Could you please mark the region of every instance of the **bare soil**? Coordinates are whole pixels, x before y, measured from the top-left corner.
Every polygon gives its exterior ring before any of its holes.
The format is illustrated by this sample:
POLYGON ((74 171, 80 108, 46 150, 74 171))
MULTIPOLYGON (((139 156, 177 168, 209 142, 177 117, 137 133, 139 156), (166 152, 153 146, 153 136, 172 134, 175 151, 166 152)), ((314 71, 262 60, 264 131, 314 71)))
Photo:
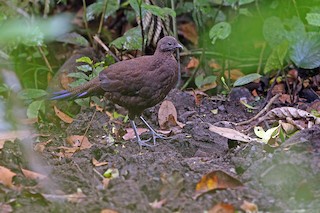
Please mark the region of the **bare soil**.
MULTIPOLYGON (((11 204, 16 212, 99 212, 103 209, 112 209, 118 212, 203 212, 212 208, 215 204, 222 202, 232 204, 237 210, 241 211, 240 207, 244 200, 255 203, 261 212, 320 212, 320 127, 316 125, 310 129, 302 130, 282 146, 275 148, 256 143, 242 143, 229 140, 210 131, 207 123, 215 123, 223 120, 236 122, 247 120, 257 112, 247 112, 246 108, 238 103, 215 97, 208 97, 203 99, 201 105, 197 107, 192 95, 178 90, 173 90, 166 99, 173 101, 178 113, 178 120, 186 124, 180 133, 175 134, 166 139, 158 139, 157 146, 140 149, 136 142, 125 141, 117 139, 114 143, 110 143, 107 139, 113 125, 104 113, 96 112, 95 117, 87 134, 93 147, 76 152, 71 158, 58 158, 56 154, 59 146, 65 145, 65 139, 67 135, 83 134, 96 109, 88 108, 81 111, 71 125, 61 124, 61 128, 48 124, 40 128, 41 133, 49 133, 52 141, 39 156, 43 164, 50 169, 50 184, 46 183, 47 187, 36 187, 19 191, 8 189, 1 187, 0 200, 11 204), (195 186, 203 175, 214 170, 221 170, 240 180, 245 186, 234 189, 216 190, 206 193, 194 200, 195 186), (71 194, 75 193, 80 189, 85 196, 81 201, 76 203, 44 197, 43 195, 71 194), (99 176, 95 170, 102 174, 109 168, 119 170, 119 177, 110 180, 109 185, 104 189, 99 176), (94 167, 92 163, 92 157, 101 162, 108 162, 106 166, 94 167), (159 208, 152 207, 150 203, 165 200, 164 204, 159 208), (219 109, 217 115, 211 112, 215 109, 219 109), (10 198, 15 205, 9 202, 10 198)), ((7 143, 0 154, 0 163, 12 169, 14 161, 23 166, 29 165, 24 158, 18 143, 7 143)), ((158 128, 157 117, 158 105, 145 111, 144 116, 153 127, 158 128)), ((33 185, 21 175, 15 181, 27 185, 33 185)))

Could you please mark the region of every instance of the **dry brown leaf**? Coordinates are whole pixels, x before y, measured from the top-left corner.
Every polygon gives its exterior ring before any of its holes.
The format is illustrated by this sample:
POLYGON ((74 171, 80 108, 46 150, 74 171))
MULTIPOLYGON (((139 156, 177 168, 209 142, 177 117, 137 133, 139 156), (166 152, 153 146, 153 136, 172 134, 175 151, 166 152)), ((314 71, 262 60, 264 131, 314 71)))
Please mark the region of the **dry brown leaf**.
POLYGON ((250 137, 236 130, 228 128, 220 127, 215 126, 211 124, 209 124, 209 130, 218 134, 229 139, 234 140, 245 142, 249 142, 256 141, 256 139, 250 137))
POLYGON ((247 213, 256 213, 258 212, 258 208, 256 204, 249 202, 245 200, 244 200, 242 205, 239 207, 247 213))
POLYGON ((13 212, 13 207, 12 209, 11 205, 4 203, 0 203, 0 212, 3 213, 9 213, 13 212))
MULTIPOLYGON (((135 138, 135 134, 132 128, 130 128, 126 129, 127 132, 122 138, 127 141, 128 140, 134 139, 135 138)), ((145 128, 137 128, 137 131, 139 136, 143 133, 149 131, 149 129, 145 128)))
POLYGON ((90 148, 92 145, 89 141, 87 137, 86 136, 78 135, 73 135, 68 137, 67 136, 66 141, 67 143, 76 148, 79 148, 81 150, 90 148))
POLYGON ((192 22, 188 22, 190 23, 183 24, 179 24, 178 29, 179 27, 179 30, 183 36, 194 44, 197 45, 198 43, 198 34, 196 29, 196 25, 192 22))
POLYGON ((213 82, 209 84, 202 85, 201 88, 198 89, 203 92, 204 92, 211 89, 215 88, 217 85, 217 83, 215 82, 213 82))
POLYGON ((194 90, 190 91, 185 91, 190 94, 194 97, 196 106, 200 107, 199 106, 201 105, 201 101, 203 98, 204 97, 208 96, 207 94, 202 91, 198 90, 194 90))
POLYGON ((196 188, 194 199, 195 199, 201 195, 209 191, 217 189, 231 189, 239 187, 244 185, 239 181, 239 180, 235 178, 220 170, 216 170, 209 173, 203 176, 202 176, 201 180, 197 183, 196 188))
POLYGON ((212 208, 209 210, 208 209, 208 213, 234 213, 235 211, 235 209, 233 205, 225 203, 219 203, 217 204, 212 208))
POLYGON ((68 195, 67 196, 67 200, 72 203, 79 203, 84 201, 84 200, 87 196, 83 193, 81 189, 78 189, 76 193, 68 195))
MULTIPOLYGON (((238 69, 233 69, 231 70, 230 71, 230 79, 235 81, 236 80, 239 78, 244 76, 244 74, 238 69)), ((227 69, 224 73, 225 77, 228 78, 229 78, 229 72, 227 69)))
POLYGON ((41 180, 47 178, 47 176, 42 174, 39 174, 39 173, 24 169, 22 169, 22 173, 23 173, 25 177, 30 178, 28 179, 41 180))
POLYGON ((96 109, 96 111, 103 112, 104 109, 100 106, 96 104, 96 103, 92 101, 91 103, 90 101, 90 107, 95 107, 96 109))
POLYGON ((183 128, 184 124, 183 124, 177 120, 177 112, 175 107, 171 101, 165 100, 161 105, 159 109, 158 115, 158 119, 159 123, 161 129, 168 129, 173 126, 178 126, 181 128, 183 128))
POLYGON ((12 178, 17 174, 13 172, 7 168, 2 166, 0 166, 0 183, 2 183, 2 184, 11 188, 14 186, 12 182, 12 178))
POLYGON ((110 209, 103 209, 103 211, 102 209, 100 213, 119 213, 117 211, 110 209))
POLYGON ((109 163, 107 162, 101 162, 97 161, 94 157, 92 160, 92 164, 97 167, 100 166, 106 165, 109 163))
POLYGON ((193 57, 192 57, 186 67, 188 69, 193 69, 198 67, 200 62, 199 61, 197 58, 193 57))
POLYGON ((50 143, 51 141, 52 143, 52 139, 49 140, 44 142, 42 142, 36 143, 34 149, 36 151, 42 153, 46 147, 46 145, 50 143))
POLYGON ((217 64, 215 60, 211 59, 209 62, 209 67, 213 68, 214 69, 221 69, 221 67, 218 63, 217 64))
POLYGON ((72 118, 61 111, 54 105, 54 109, 55 113, 60 119, 66 123, 71 123, 73 122, 73 118, 72 118))
POLYGON ((68 74, 68 73, 63 72, 59 77, 60 82, 63 89, 68 89, 71 87, 68 85, 74 81, 73 78, 69 77, 68 74))
POLYGON ((21 124, 29 125, 30 124, 34 124, 38 122, 38 118, 25 118, 27 119, 22 119, 20 120, 21 124))

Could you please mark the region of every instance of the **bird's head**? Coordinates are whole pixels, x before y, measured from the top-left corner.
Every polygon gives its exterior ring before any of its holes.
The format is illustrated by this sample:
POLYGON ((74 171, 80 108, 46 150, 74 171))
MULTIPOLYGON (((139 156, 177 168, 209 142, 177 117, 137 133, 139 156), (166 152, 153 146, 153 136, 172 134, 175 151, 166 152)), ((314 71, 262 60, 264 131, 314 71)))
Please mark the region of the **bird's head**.
POLYGON ((181 49, 183 48, 174 37, 170 36, 166 36, 164 37, 158 41, 157 47, 157 51, 164 52, 173 52, 177 49, 181 49))

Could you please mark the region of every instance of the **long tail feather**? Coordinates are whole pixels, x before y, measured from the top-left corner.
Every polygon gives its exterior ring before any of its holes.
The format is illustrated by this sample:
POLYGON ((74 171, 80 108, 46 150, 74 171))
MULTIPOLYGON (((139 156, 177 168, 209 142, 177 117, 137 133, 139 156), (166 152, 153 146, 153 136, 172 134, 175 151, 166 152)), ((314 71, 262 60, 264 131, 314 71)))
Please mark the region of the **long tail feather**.
POLYGON ((98 95, 103 94, 103 90, 100 86, 100 82, 98 77, 97 77, 86 83, 77 87, 69 89, 70 90, 64 90, 51 93, 53 94, 47 99, 52 100, 72 99, 83 98, 93 95, 98 95))

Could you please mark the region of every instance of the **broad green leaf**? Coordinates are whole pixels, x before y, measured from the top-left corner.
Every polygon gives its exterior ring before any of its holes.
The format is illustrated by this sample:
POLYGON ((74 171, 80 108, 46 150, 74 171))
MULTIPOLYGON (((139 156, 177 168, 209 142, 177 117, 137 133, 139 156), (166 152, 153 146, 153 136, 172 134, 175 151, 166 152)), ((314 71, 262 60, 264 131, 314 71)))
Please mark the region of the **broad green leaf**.
POLYGON ((310 34, 306 37, 295 43, 292 47, 290 53, 290 59, 294 62, 297 67, 308 69, 312 69, 320 66, 320 34, 316 33, 318 34, 310 34))
POLYGON ((210 84, 214 82, 215 82, 217 77, 212 75, 211 75, 209 76, 208 76, 204 78, 201 86, 205 85, 206 84, 210 84))
POLYGON ((308 23, 309 24, 315 26, 320 26, 320 13, 308 13, 307 12, 306 19, 308 23))
POLYGON ((199 89, 202 85, 202 83, 204 79, 203 75, 198 75, 195 79, 195 84, 199 89))
POLYGON ((209 32, 209 36, 212 40, 212 44, 214 44, 217 39, 225 39, 230 35, 231 31, 231 25, 229 23, 225 22, 220 22, 212 27, 209 32))
POLYGON ((241 77, 234 82, 234 86, 236 87, 237 86, 242 86, 252 82, 262 77, 260 74, 256 73, 251 73, 253 74, 249 74, 245 76, 241 77))
POLYGON ((44 113, 45 107, 44 100, 38 100, 33 102, 28 106, 27 113, 27 117, 30 118, 37 118, 39 114, 39 111, 43 111, 44 113))
POLYGON ((60 36, 56 38, 56 42, 57 41, 65 43, 72 44, 80 46, 87 47, 89 46, 89 43, 86 38, 85 38, 81 35, 75 32, 71 32, 73 33, 67 33, 60 36))
POLYGON ((48 94, 45 90, 39 89, 26 89, 19 92, 19 97, 22 99, 34 99, 43 97, 47 95, 48 94))
POLYGON ((92 67, 89 65, 79 65, 81 66, 77 66, 77 69, 84 72, 92 71, 92 67))
POLYGON ((80 78, 82 79, 79 79, 75 81, 70 83, 69 86, 73 88, 84 84, 88 82, 87 80, 80 78))
POLYGON ((71 77, 81 79, 90 80, 88 76, 82 72, 76 72, 74 73, 70 73, 69 72, 68 77, 71 77))
POLYGON ((162 8, 154 5, 149 5, 144 3, 144 4, 140 5, 143 6, 141 7, 145 9, 154 15, 158 16, 162 18, 164 18, 168 15, 173 16, 171 17, 175 17, 176 15, 175 11, 169 8, 165 7, 162 8))
POLYGON ((80 106, 84 107, 88 107, 90 104, 90 97, 88 97, 89 98, 75 99, 74 102, 75 102, 80 106))
POLYGON ((141 33, 140 27, 136 27, 127 31, 123 36, 118 38, 110 43, 110 45, 112 45, 116 47, 117 49, 130 50, 141 50, 141 46, 142 42, 141 33))
POLYGON ((88 21, 93 20, 93 19, 101 14, 102 14, 104 7, 105 9, 105 4, 107 4, 106 7, 105 15, 104 17, 105 19, 109 17, 110 15, 118 10, 120 5, 118 0, 98 0, 98 1, 92 4, 87 7, 86 16, 86 17, 88 21))
POLYGON ((94 64, 93 63, 93 62, 89 57, 85 56, 80 58, 79 58, 75 61, 77 62, 81 62, 86 63, 90 65, 94 64))
POLYGON ((282 68, 283 66, 283 62, 287 53, 289 46, 288 42, 284 41, 283 43, 274 48, 272 52, 267 60, 264 71, 264 73, 267 73, 273 70, 278 70, 282 68))

